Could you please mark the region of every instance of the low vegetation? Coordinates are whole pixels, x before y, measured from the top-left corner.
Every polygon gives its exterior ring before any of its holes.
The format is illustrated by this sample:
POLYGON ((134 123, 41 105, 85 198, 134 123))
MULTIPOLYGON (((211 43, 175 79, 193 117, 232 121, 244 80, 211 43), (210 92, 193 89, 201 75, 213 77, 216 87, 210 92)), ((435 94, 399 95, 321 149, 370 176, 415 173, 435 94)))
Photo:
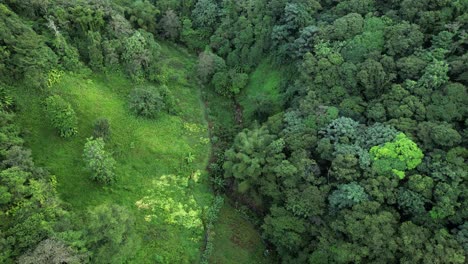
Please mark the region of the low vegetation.
POLYGON ((463 263, 468 261, 468 200, 467 171, 468 106, 467 1, 417 0, 391 1, 361 0, 227 0, 153 1, 143 0, 69 1, 5 0, 0 3, 0 263, 463 263))

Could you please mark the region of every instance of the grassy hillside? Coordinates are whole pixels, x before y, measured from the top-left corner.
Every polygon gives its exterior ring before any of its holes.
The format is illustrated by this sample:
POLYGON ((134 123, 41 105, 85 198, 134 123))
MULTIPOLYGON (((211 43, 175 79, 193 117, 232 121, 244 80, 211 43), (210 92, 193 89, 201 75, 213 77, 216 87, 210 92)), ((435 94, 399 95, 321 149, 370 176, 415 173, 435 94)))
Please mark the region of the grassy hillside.
POLYGON ((250 76, 248 85, 240 96, 239 102, 242 107, 244 119, 247 122, 255 118, 255 111, 259 106, 265 108, 272 113, 275 113, 281 111, 281 100, 279 88, 280 88, 281 76, 281 72, 273 66, 269 59, 265 59, 255 70, 250 76))
MULTIPOLYGON (((211 203, 213 195, 209 187, 205 170, 210 151, 210 146, 202 101, 196 82, 188 79, 195 59, 182 50, 173 47, 162 45, 163 60, 161 63, 168 80, 168 86, 179 101, 181 113, 176 116, 163 114, 155 120, 149 120, 136 117, 128 111, 127 100, 128 94, 134 86, 128 79, 116 73, 110 74, 65 74, 58 83, 52 87, 50 92, 59 94, 72 104, 79 118, 79 135, 66 141, 57 135, 44 116, 41 92, 18 89, 15 94, 20 107, 19 120, 25 131, 25 138, 38 164, 47 168, 58 177, 58 193, 74 212, 83 212, 97 205, 107 202, 117 203, 129 209, 136 218, 136 230, 143 243, 132 263, 193 263, 198 261, 203 243, 203 231, 202 218, 203 212, 211 203), (111 124, 112 136, 107 146, 117 161, 117 169, 118 183, 109 187, 100 186, 90 180, 82 159, 82 149, 87 137, 92 135, 94 121, 101 117, 107 118, 111 124), (189 155, 196 158, 191 164, 185 160, 189 155)), ((248 263, 248 258, 240 259, 236 256, 229 256, 221 263, 248 263)), ((244 225, 259 242, 258 234, 246 221, 244 225)), ((228 231, 221 227, 219 234, 220 240, 228 231)), ((232 209, 222 209, 231 210, 229 219, 237 217, 232 209)), ((220 223, 225 220, 221 216, 220 223)))

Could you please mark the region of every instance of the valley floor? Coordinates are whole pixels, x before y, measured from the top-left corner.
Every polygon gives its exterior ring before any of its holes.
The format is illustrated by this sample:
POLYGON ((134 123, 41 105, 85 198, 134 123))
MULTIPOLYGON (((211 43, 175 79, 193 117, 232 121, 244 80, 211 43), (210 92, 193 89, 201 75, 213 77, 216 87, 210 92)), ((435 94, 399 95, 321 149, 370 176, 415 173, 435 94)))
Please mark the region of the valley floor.
MULTIPOLYGON (((136 230, 141 240, 141 246, 131 263, 196 263, 200 258, 204 237, 202 215, 214 199, 205 170, 210 153, 210 143, 200 91, 192 75, 195 58, 180 48, 162 44, 163 72, 168 78, 168 86, 178 100, 181 112, 177 116, 162 114, 155 120, 147 120, 136 117, 128 111, 127 98, 134 85, 119 73, 105 74, 65 74, 59 83, 50 88, 71 103, 79 118, 78 135, 68 140, 61 139, 50 126, 44 115, 41 92, 19 89, 14 92, 19 105, 19 121, 23 129, 26 143, 32 150, 37 164, 48 169, 57 176, 59 193, 72 212, 81 213, 103 203, 114 203, 124 206, 136 216, 136 230), (112 136, 106 147, 113 155, 117 162, 118 183, 108 187, 99 186, 89 179, 82 160, 82 150, 87 138, 91 136, 95 120, 102 117, 107 118, 111 125, 112 136), (192 162, 187 162, 189 156, 196 158, 192 162)), ((216 229, 215 249, 213 256, 213 263, 262 263, 264 247, 258 233, 250 223, 242 218, 232 207, 224 205, 216 229)))

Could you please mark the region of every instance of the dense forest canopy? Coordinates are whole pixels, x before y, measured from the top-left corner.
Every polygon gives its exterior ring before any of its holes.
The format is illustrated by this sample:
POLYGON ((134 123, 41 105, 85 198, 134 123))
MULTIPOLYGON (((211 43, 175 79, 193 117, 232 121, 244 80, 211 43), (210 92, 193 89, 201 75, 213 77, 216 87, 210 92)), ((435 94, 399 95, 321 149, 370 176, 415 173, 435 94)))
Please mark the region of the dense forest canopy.
MULTIPOLYGON (((144 119, 157 119, 164 115, 179 115, 184 110, 170 86, 171 77, 160 63, 164 58, 161 43, 174 43, 197 55, 197 63, 187 80, 200 86, 202 90, 214 92, 219 99, 204 98, 205 104, 216 104, 220 99, 229 102, 233 122, 217 119, 215 113, 208 113, 212 151, 208 169, 211 185, 216 195, 212 207, 204 210, 203 221, 192 223, 204 228, 206 242, 199 261, 207 264, 213 249, 212 236, 224 194, 231 203, 245 204, 255 219, 271 260, 283 263, 464 263, 468 260, 468 52, 468 0, 184 0, 77 0, 3 0, 0 9, 0 263, 128 263, 142 240, 135 233, 135 219, 125 206, 105 203, 80 214, 62 202, 57 192, 57 180, 47 169, 36 166, 14 115, 20 110, 12 95, 14 90, 33 89, 42 95, 43 107, 51 126, 64 141, 80 133, 75 106, 50 89, 67 73, 121 73, 135 85, 128 97, 128 112, 144 119), (256 70, 262 61, 281 74, 277 96, 249 98, 245 95, 251 83, 256 70), (251 115, 242 115, 242 100, 250 101, 251 115)), ((117 179, 112 148, 110 123, 104 118, 97 121, 82 150, 83 165, 96 185, 112 185, 117 179)), ((184 159, 184 166, 190 166, 196 158, 190 153, 184 159)), ((153 259, 151 263, 170 263, 167 259, 153 259)))

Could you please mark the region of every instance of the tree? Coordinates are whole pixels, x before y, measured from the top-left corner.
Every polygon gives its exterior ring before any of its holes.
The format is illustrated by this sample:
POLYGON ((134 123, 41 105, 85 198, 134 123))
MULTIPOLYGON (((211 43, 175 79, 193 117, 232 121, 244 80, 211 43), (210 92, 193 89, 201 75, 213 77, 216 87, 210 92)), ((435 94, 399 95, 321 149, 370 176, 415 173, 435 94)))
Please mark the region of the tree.
POLYGON ((226 67, 225 60, 208 50, 206 50, 199 54, 198 62, 197 67, 197 74, 199 79, 205 84, 211 82, 212 78, 215 73, 220 73, 225 70, 226 67))
POLYGON ((101 71, 103 67, 104 59, 102 49, 102 37, 100 33, 98 32, 93 32, 91 31, 87 33, 87 40, 88 54, 89 65, 93 70, 97 71, 101 71))
POLYGON ((115 168, 116 163, 109 153, 104 150, 105 144, 102 138, 93 139, 92 137, 87 139, 87 141, 84 147, 83 159, 85 160, 86 167, 91 173, 90 178, 95 181, 105 184, 110 184, 116 181, 115 168))
POLYGON ((291 252, 296 252, 305 242, 302 236, 305 235, 307 226, 306 222, 302 219, 294 216, 292 213, 281 207, 273 206, 270 210, 270 214, 266 217, 262 226, 263 232, 263 236, 273 242, 277 247, 278 252, 282 255, 287 255, 291 252))
POLYGON ((334 120, 325 128, 325 137, 330 139, 334 143, 342 143, 349 144, 354 142, 358 136, 359 123, 350 118, 345 117, 341 117, 334 120))
POLYGON ((207 44, 207 43, 203 36, 201 32, 193 29, 193 25, 191 20, 185 17, 182 21, 182 28, 180 36, 181 41, 190 49, 193 51, 201 51, 207 44))
POLYGON ((153 35, 143 30, 137 31, 131 36, 125 40, 124 44, 122 58, 125 63, 126 70, 132 79, 138 82, 142 82, 146 78, 153 81, 157 80, 157 59, 159 56, 160 47, 155 41, 153 35))
POLYGON ((86 245, 94 254, 90 257, 94 263, 124 263, 134 255, 139 241, 134 232, 135 228, 135 222, 134 217, 130 214, 126 208, 115 204, 102 204, 89 211, 85 219, 85 231, 86 245))
POLYGON ((161 112, 165 109, 165 106, 163 98, 157 89, 153 87, 146 87, 144 88, 136 88, 130 93, 129 98, 129 102, 130 110, 136 115, 148 118, 154 118, 161 112))
POLYGON ((253 187, 262 173, 263 167, 266 162, 266 154, 264 150, 267 146, 273 142, 274 137, 270 135, 266 129, 256 129, 252 131, 247 130, 240 133, 236 136, 232 148, 226 151, 225 156, 226 160, 223 166, 226 178, 235 178, 239 183, 239 191, 244 192, 253 187))
POLYGON ((418 136, 421 140, 426 148, 430 149, 436 146, 445 147, 453 147, 457 145, 461 142, 462 138, 460 134, 455 130, 454 130, 450 124, 446 123, 422 122, 418 125, 418 136))
POLYGON ((345 40, 350 39, 356 35, 362 33, 364 26, 364 21, 363 17, 359 14, 355 13, 350 13, 345 16, 339 18, 334 21, 332 30, 333 32, 333 37, 338 40, 345 40))
POLYGON ((176 13, 172 10, 167 10, 164 15, 160 22, 162 34, 163 37, 175 41, 179 36, 181 28, 181 23, 179 18, 176 13))
POLYGON ((324 214, 326 205, 325 202, 326 194, 325 190, 321 190, 315 186, 311 185, 306 187, 303 191, 293 190, 289 190, 287 193, 286 205, 286 209, 292 212, 296 216, 308 218, 314 216, 319 216, 324 214))
POLYGON ((352 183, 348 184, 339 185, 337 190, 334 191, 329 197, 330 206, 335 210, 353 206, 354 205, 364 201, 368 201, 368 196, 365 191, 363 187, 353 181, 352 183))
POLYGON ((390 80, 383 68, 382 64, 374 60, 366 60, 361 67, 361 71, 358 72, 357 77, 359 83, 362 88, 363 86, 363 91, 366 98, 370 100, 379 96, 386 92, 387 85, 390 80))
POLYGON ((378 261, 393 262, 396 256, 395 253, 397 249, 396 236, 398 219, 396 215, 390 211, 380 210, 378 203, 368 201, 357 205, 351 210, 347 210, 343 211, 336 221, 331 224, 332 230, 342 233, 346 236, 345 241, 352 243, 351 249, 354 249, 358 259, 371 262, 378 261))
POLYGON ((157 26, 155 16, 159 15, 160 11, 149 1, 141 0, 135 0, 137 1, 132 1, 130 6, 125 9, 126 16, 129 16, 129 21, 133 23, 136 28, 141 28, 147 32, 156 33, 157 26))
POLYGON ((219 11, 218 7, 215 1, 211 0, 198 0, 192 12, 192 19, 196 27, 206 30, 211 34, 214 30, 215 24, 217 23, 219 11))
POLYGON ((396 175, 402 179, 405 177, 405 171, 413 169, 421 163, 423 156, 422 152, 415 143, 404 134, 400 132, 392 142, 388 142, 381 146, 375 146, 370 149, 370 154, 373 161, 373 168, 377 173, 389 176, 390 172, 396 175))
POLYGON ((60 136, 66 138, 70 137, 77 134, 77 124, 78 120, 74 111, 70 104, 68 103, 58 95, 53 95, 46 98, 45 103, 45 109, 48 117, 52 124, 58 131, 60 136))
POLYGON ((424 35, 419 31, 419 26, 415 24, 411 24, 406 21, 402 21, 404 22, 388 27, 385 35, 387 40, 385 46, 389 55, 402 57, 410 55, 419 47, 423 44, 424 35))
POLYGON ((32 250, 21 256, 18 261, 19 264, 61 264, 65 263, 70 264, 78 264, 84 262, 84 256, 76 254, 73 249, 69 247, 63 242, 59 240, 51 238, 41 241, 34 250, 32 250))

